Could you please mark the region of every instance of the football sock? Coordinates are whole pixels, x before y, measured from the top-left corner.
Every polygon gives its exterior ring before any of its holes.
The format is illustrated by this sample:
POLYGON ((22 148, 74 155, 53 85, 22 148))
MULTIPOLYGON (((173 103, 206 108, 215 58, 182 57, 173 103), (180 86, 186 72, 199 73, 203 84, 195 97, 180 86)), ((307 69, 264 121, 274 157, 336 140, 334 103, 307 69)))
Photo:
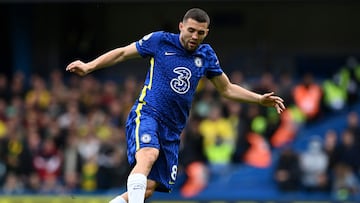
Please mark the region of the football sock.
POLYGON ((120 195, 116 197, 109 202, 110 203, 127 203, 124 198, 123 199, 121 195, 120 195))
POLYGON ((147 178, 145 175, 137 173, 138 174, 130 174, 127 181, 127 186, 129 203, 144 203, 145 195, 146 190, 147 178))

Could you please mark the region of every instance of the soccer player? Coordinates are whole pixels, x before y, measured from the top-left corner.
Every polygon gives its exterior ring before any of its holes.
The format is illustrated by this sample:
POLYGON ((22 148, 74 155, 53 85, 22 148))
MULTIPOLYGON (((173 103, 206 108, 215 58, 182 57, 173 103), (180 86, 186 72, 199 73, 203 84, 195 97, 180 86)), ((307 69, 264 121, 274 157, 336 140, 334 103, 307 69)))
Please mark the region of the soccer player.
POLYGON ((285 108, 282 99, 271 92, 261 95, 231 83, 221 68, 217 56, 209 44, 201 44, 209 31, 210 18, 204 10, 197 8, 193 8, 187 11, 179 25, 180 34, 159 31, 148 34, 141 39, 126 46, 112 50, 87 63, 78 60, 71 63, 67 66, 66 70, 83 76, 95 70, 111 66, 129 59, 140 57, 150 57, 150 65, 143 88, 130 113, 126 125, 126 135, 128 147, 128 159, 133 168, 128 177, 127 184, 127 192, 116 197, 109 203, 142 203, 156 191, 170 192, 176 180, 180 134, 186 123, 195 91, 200 79, 205 76, 210 80, 222 96, 240 102, 256 103, 268 107, 274 107, 280 114, 285 108))

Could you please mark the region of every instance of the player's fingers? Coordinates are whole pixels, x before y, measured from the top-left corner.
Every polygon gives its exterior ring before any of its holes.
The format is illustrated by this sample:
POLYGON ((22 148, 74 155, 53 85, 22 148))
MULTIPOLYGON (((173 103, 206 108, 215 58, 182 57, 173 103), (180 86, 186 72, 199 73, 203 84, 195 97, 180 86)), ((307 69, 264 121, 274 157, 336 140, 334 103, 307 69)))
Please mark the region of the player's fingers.
POLYGON ((75 63, 70 63, 66 68, 67 71, 69 71, 75 67, 74 64, 75 63))
POLYGON ((278 100, 282 102, 284 102, 284 101, 281 97, 277 97, 277 101, 278 100))
POLYGON ((281 109, 285 109, 286 108, 284 104, 282 103, 284 102, 279 102, 278 104, 281 109))
POLYGON ((271 96, 270 98, 275 101, 278 102, 283 102, 283 99, 281 97, 277 96, 271 96))
POLYGON ((67 70, 70 72, 74 72, 77 73, 78 72, 76 68, 75 67, 71 67, 67 70))
POLYGON ((282 113, 284 109, 278 104, 275 104, 275 108, 276 108, 278 114, 282 113))
POLYGON ((79 66, 80 65, 80 61, 76 60, 78 61, 75 61, 71 63, 67 66, 66 70, 70 70, 75 68, 79 66))
POLYGON ((279 113, 281 112, 278 104, 275 104, 274 106, 278 114, 279 113))
POLYGON ((268 92, 270 93, 265 93, 264 96, 266 97, 270 97, 275 93, 273 92, 268 92))

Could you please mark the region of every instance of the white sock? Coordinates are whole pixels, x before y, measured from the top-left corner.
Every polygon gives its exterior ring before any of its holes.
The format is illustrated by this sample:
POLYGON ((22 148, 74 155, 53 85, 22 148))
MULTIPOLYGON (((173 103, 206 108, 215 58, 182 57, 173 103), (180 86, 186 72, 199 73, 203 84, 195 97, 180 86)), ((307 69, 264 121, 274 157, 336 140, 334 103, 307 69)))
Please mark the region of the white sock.
POLYGON ((145 175, 137 173, 138 174, 130 174, 127 181, 128 199, 128 203, 144 203, 145 195, 146 190, 147 178, 145 175))
POLYGON ((123 199, 121 195, 118 196, 112 199, 109 203, 127 203, 124 198, 123 199))

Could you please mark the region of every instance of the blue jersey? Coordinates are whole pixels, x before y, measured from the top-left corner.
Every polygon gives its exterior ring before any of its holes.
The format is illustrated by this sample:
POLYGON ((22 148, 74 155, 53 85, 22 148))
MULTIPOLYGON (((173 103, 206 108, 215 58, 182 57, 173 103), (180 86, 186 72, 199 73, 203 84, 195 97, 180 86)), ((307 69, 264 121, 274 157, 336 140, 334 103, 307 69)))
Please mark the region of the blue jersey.
POLYGON ((193 99, 199 80, 204 76, 210 78, 222 74, 222 70, 217 57, 210 45, 206 44, 200 45, 195 51, 191 52, 184 49, 180 42, 179 35, 171 33, 159 31, 146 35, 140 40, 136 42, 136 47, 139 53, 143 57, 150 57, 150 68, 147 74, 144 86, 136 103, 133 108, 134 111, 150 113, 173 129, 179 132, 185 127, 193 99))

